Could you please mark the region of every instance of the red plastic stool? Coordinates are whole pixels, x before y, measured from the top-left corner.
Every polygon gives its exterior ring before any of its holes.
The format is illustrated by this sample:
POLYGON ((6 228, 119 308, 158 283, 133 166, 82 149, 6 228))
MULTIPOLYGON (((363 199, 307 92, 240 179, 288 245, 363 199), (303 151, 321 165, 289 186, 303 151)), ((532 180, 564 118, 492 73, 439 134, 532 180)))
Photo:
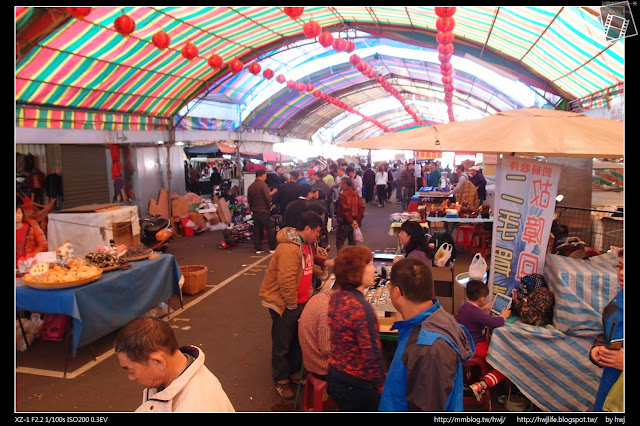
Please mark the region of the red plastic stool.
POLYGON ((327 386, 327 382, 315 376, 313 373, 309 372, 306 377, 305 390, 303 404, 303 410, 306 411, 320 412, 324 411, 324 408, 331 406, 337 408, 337 404, 326 392, 327 386))
POLYGON ((491 239, 491 231, 481 230, 477 230, 472 233, 470 248, 469 247, 469 253, 471 254, 479 252, 482 256, 486 258, 491 249, 490 242, 488 246, 486 241, 491 239))
POLYGON ((461 245, 464 251, 470 248, 472 240, 472 236, 476 228, 472 225, 460 225, 457 227, 456 242, 455 240, 456 245, 461 245))
MULTIPOLYGON (((480 357, 475 356, 463 363, 464 385, 467 386, 480 380, 486 375, 486 361, 480 357)), ((489 389, 486 389, 479 402, 472 393, 470 396, 463 396, 463 404, 466 406, 470 405, 473 406, 483 406, 486 411, 491 411, 491 399, 489 389)))

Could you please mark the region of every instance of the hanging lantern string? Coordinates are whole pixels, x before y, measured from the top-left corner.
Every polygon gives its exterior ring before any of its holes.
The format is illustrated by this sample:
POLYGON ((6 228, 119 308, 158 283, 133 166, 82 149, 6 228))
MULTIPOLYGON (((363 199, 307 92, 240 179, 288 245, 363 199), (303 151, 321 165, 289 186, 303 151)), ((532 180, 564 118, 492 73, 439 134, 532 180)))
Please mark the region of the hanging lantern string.
POLYGON ((438 42, 438 50, 441 54, 439 57, 441 64, 442 83, 444 84, 444 99, 447 109, 449 121, 454 121, 453 106, 453 67, 449 61, 453 50, 453 44, 454 36, 453 31, 455 24, 453 17, 456 11, 456 7, 435 7, 434 10, 438 18, 436 25, 438 32, 436 38, 438 42))
POLYGON ((395 87, 385 79, 383 75, 377 73, 368 62, 360 58, 356 53, 350 56, 349 62, 359 71, 365 76, 375 80, 386 91, 396 98, 403 106, 405 110, 413 119, 418 125, 424 125, 424 122, 418 118, 416 113, 409 106, 405 105, 405 99, 395 87))

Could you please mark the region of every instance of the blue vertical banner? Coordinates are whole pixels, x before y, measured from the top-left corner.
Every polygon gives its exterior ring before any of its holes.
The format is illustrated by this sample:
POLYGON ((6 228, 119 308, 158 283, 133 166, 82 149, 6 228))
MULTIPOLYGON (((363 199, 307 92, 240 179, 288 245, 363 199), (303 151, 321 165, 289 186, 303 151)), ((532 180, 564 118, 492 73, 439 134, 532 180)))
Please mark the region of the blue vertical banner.
POLYGON ((522 277, 534 273, 542 274, 550 232, 554 214, 557 190, 561 170, 561 166, 545 162, 517 157, 505 157, 498 160, 496 179, 496 192, 493 215, 494 219, 492 242, 492 253, 490 265, 489 286, 491 294, 502 293, 512 297, 512 289, 517 288, 522 277))

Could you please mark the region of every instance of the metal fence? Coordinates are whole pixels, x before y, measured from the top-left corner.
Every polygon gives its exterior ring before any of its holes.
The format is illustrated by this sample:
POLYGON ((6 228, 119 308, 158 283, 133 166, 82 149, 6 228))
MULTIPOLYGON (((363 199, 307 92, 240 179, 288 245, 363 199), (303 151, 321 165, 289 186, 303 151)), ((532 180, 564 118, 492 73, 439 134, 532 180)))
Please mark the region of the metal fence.
POLYGON ((578 237, 588 247, 594 248, 602 253, 607 252, 612 246, 619 247, 623 247, 624 239, 624 220, 623 209, 621 208, 616 211, 579 208, 563 206, 556 206, 555 211, 555 222, 552 228, 553 238, 550 239, 550 251, 552 252, 562 238, 567 237, 578 237))

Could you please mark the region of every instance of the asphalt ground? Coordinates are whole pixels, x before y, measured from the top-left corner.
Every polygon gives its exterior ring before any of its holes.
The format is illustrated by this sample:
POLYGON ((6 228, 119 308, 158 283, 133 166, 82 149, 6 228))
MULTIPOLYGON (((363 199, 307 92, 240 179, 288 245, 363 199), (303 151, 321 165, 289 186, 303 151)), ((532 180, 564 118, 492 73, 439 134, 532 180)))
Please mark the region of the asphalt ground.
MULTIPOLYGON (((303 388, 297 400, 284 400, 276 393, 270 372, 270 332, 271 322, 267 309, 261 306, 258 291, 271 255, 267 251, 261 255, 255 254, 253 242, 244 242, 225 250, 219 248, 223 231, 208 231, 193 237, 179 237, 171 241, 167 253, 174 255, 179 265, 203 265, 208 267, 207 287, 200 293, 193 296, 184 295, 182 308, 175 297, 168 302, 172 309, 166 318, 175 330, 179 344, 195 344, 204 351, 208 368, 217 376, 237 412, 272 412, 301 411, 303 388)), ((15 351, 15 389, 14 412, 19 413, 92 413, 131 412, 141 404, 142 390, 137 383, 129 381, 112 350, 117 330, 89 345, 79 348, 75 356, 70 358, 65 379, 62 372, 65 366, 65 342, 37 341, 25 352, 15 351)), ((395 252, 396 238, 389 235, 389 214, 401 211, 401 205, 394 202, 381 207, 368 204, 362 226, 364 244, 376 252, 395 252)), ((467 271, 471 256, 461 253, 456 261, 454 275, 467 271)), ((454 285, 455 309, 463 302, 464 296, 462 287, 454 285)), ((504 411, 503 406, 496 401, 498 393, 505 393, 499 384, 494 397, 493 411, 504 411)), ((440 299, 443 306, 451 312, 453 299, 446 297, 440 299)), ((330 236, 331 250, 328 256, 335 257, 335 231, 330 236)))

